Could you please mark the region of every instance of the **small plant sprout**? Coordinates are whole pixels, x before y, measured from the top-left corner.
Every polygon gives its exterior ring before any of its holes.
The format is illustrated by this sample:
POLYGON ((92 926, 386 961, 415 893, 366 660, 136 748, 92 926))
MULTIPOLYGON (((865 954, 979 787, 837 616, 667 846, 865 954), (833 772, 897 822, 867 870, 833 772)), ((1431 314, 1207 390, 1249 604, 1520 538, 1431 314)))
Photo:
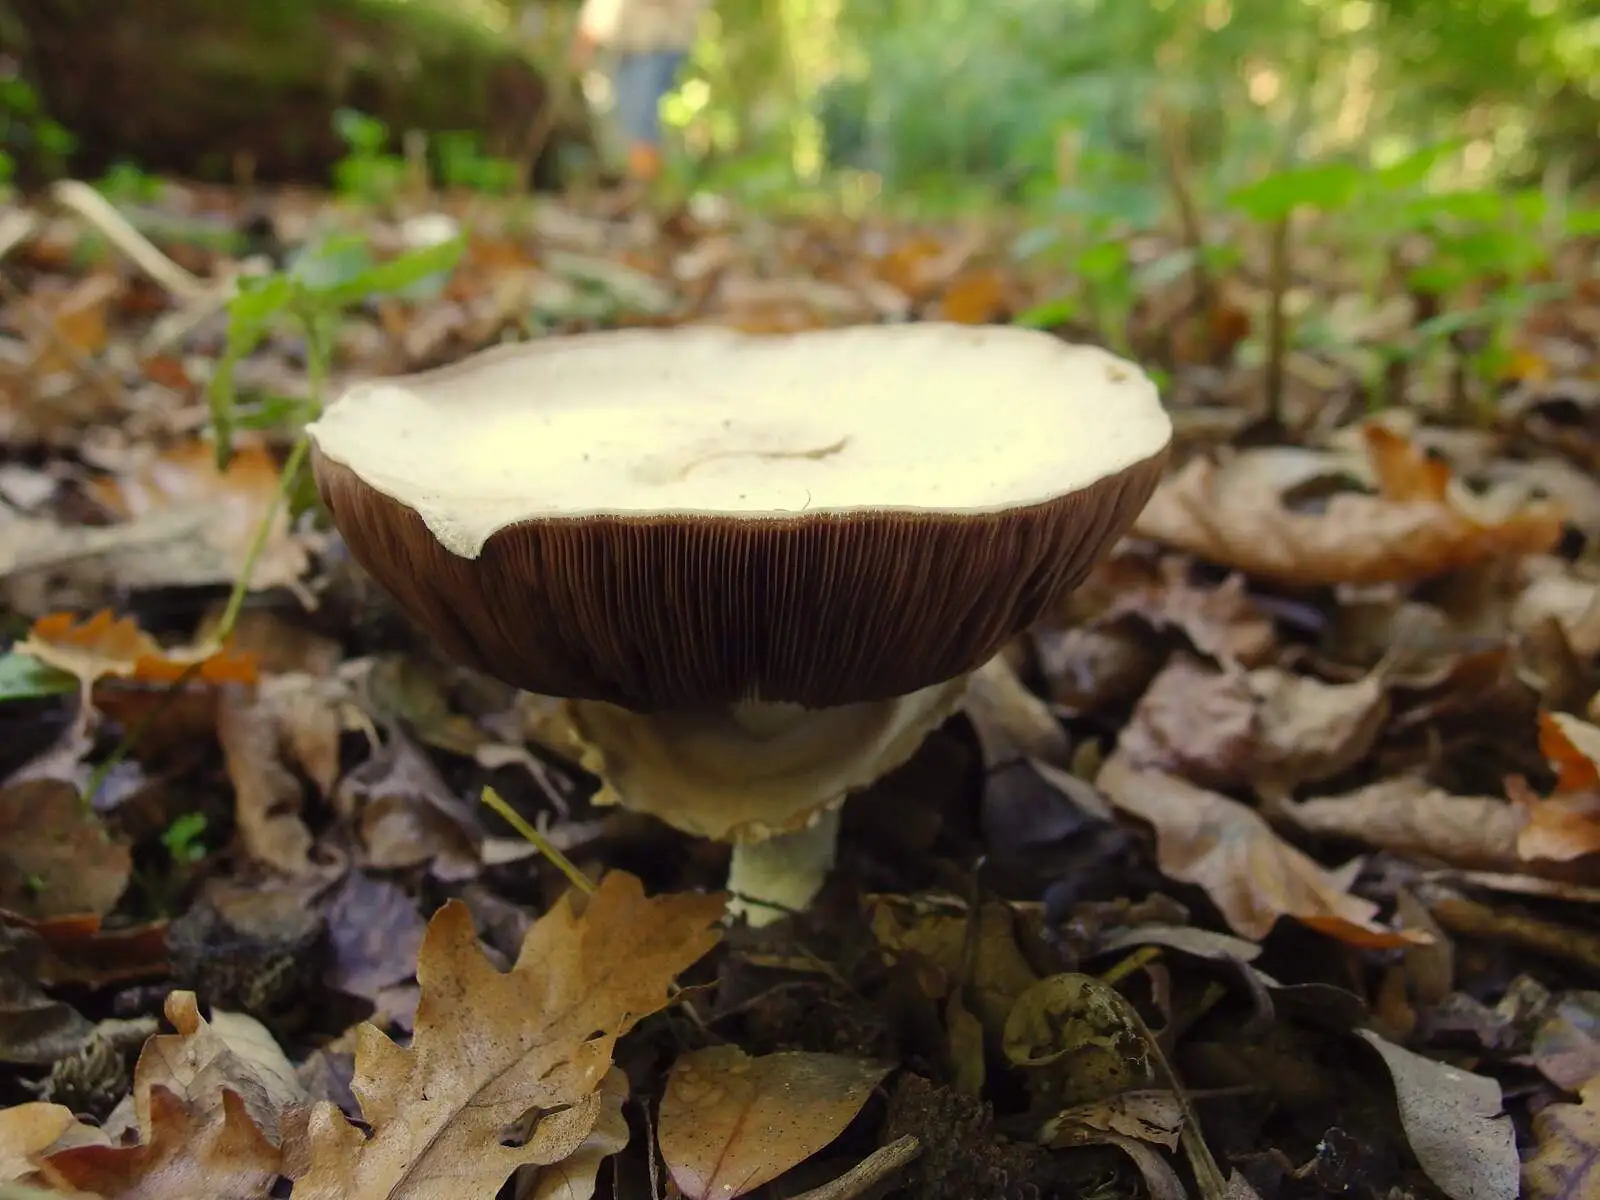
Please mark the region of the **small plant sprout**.
POLYGON ((1144 372, 1112 354, 1022 329, 921 323, 758 337, 707 327, 575 335, 498 348, 426 374, 356 384, 309 426, 317 487, 354 557, 453 658, 520 688, 560 698, 581 762, 607 783, 601 798, 647 812, 689 833, 733 843, 729 880, 737 911, 759 925, 808 905, 832 867, 841 804, 897 766, 959 705, 969 675, 1076 585, 1131 523, 1154 489, 1166 457, 1172 425, 1144 372))
POLYGON ((203 814, 191 812, 176 817, 162 834, 161 841, 174 863, 189 864, 197 862, 204 858, 207 851, 202 839, 207 827, 207 819, 203 814))
POLYGON ((349 108, 341 108, 335 112, 333 119, 335 131, 347 147, 347 154, 333 166, 334 186, 341 195, 373 205, 384 205, 392 202, 404 187, 408 169, 405 157, 390 151, 391 132, 385 121, 349 108))

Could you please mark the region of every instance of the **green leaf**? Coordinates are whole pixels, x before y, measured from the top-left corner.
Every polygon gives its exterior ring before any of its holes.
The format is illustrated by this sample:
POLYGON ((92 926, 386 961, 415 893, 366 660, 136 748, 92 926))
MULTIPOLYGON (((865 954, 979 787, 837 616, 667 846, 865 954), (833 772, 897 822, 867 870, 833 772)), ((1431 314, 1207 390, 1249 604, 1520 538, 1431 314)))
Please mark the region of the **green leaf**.
POLYGON ((1078 313, 1080 306, 1076 296, 1064 296, 1039 304, 1017 315, 1012 323, 1026 328, 1047 329, 1064 324, 1074 319, 1078 313))
POLYGON ((400 293, 431 279, 447 277, 455 268, 465 248, 465 238, 457 237, 444 242, 414 250, 377 264, 347 278, 310 288, 319 301, 332 306, 341 307, 358 302, 372 295, 400 293))
POLYGON ((376 261, 369 244, 363 236, 354 233, 340 232, 303 244, 288 258, 284 275, 305 291, 319 294, 358 278, 373 267, 376 261))
POLYGON ((1330 212, 1345 207, 1355 198, 1364 181, 1364 170, 1348 163, 1330 163, 1293 168, 1278 172, 1230 193, 1229 202, 1255 220, 1264 223, 1280 220, 1302 205, 1330 212))
POLYGON ((347 107, 336 110, 333 116, 333 123, 336 134, 354 150, 373 152, 380 150, 390 138, 387 124, 380 119, 347 107))
POLYGON ((1089 247, 1079 254, 1074 263, 1074 270, 1082 276, 1097 283, 1105 283, 1121 277, 1128 269, 1127 246, 1121 241, 1105 241, 1089 247))
POLYGON ((175 861, 194 862, 205 856, 205 849, 200 839, 207 827, 207 819, 203 813, 191 812, 177 816, 162 834, 161 841, 175 861))
POLYGON ((248 404, 240 402, 234 406, 233 420, 234 428, 252 430, 276 430, 297 426, 315 417, 316 405, 305 397, 268 394, 256 397, 248 404))
POLYGON ((47 697, 69 693, 78 690, 78 680, 72 675, 28 655, 12 650, 0 656, 0 702, 47 697))
POLYGON ((1567 214, 1564 222, 1565 230, 1569 237, 1578 238, 1600 235, 1600 207, 1574 209, 1567 214))
POLYGON ((1462 139, 1452 139, 1421 148, 1376 172, 1375 181, 1380 190, 1410 191, 1424 184, 1431 173, 1442 161, 1459 151, 1463 144, 1462 139))

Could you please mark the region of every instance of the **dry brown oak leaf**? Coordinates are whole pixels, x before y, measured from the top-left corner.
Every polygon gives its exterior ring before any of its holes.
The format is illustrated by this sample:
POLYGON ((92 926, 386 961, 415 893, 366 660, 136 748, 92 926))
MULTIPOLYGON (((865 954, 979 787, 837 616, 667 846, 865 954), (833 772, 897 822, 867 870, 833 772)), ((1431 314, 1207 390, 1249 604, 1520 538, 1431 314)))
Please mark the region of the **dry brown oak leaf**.
POLYGON ((140 1143, 131 1146, 85 1145, 61 1151, 45 1160, 48 1170, 79 1191, 120 1200, 265 1200, 279 1176, 281 1153, 252 1120, 240 1095, 230 1089, 221 1093, 221 1115, 189 1106, 177 1093, 162 1085, 154 1085, 148 1094, 148 1116, 140 1143))
POLYGON ((672 980, 714 946, 725 899, 722 895, 675 895, 647 898, 637 877, 613 871, 585 901, 570 893, 529 929, 513 968, 503 974, 490 963, 478 945, 468 907, 452 900, 430 922, 417 965, 420 998, 410 1047, 401 1048, 370 1024, 359 1027, 353 1089, 372 1134, 365 1136, 330 1103, 318 1104, 309 1121, 308 1165, 292 1189, 294 1200, 456 1200, 469 1196, 492 1196, 518 1166, 561 1163, 585 1144, 603 1110, 602 1088, 617 1040, 638 1021, 668 1004, 672 980), (521 1145, 502 1145, 503 1130, 533 1112, 533 1129, 521 1145))
POLYGON ((1269 447, 1243 451, 1222 464, 1196 457, 1162 482, 1135 525, 1134 533, 1259 578, 1300 587, 1412 582, 1500 557, 1548 552, 1561 539, 1564 512, 1557 505, 1537 500, 1508 512, 1476 511, 1469 496, 1451 485, 1450 469, 1401 435, 1371 423, 1362 432, 1378 494, 1344 493, 1331 496, 1322 511, 1299 511, 1288 504, 1290 493, 1340 472, 1339 458, 1290 447, 1269 447))
POLYGON ((74 1126, 75 1119, 71 1110, 62 1105, 40 1102, 31 1102, 0 1110, 0 1184, 27 1179, 33 1175, 36 1165, 35 1159, 50 1148, 74 1126))

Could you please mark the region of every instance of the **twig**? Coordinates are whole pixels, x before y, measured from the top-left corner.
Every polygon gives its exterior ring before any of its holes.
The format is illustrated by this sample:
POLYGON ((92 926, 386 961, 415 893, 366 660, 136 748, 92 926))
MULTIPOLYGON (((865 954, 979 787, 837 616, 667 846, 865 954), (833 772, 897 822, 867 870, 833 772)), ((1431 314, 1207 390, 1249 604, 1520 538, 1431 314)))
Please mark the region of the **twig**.
POLYGON ((1292 212, 1283 214, 1271 227, 1269 246, 1269 288, 1267 342, 1263 381, 1267 419, 1277 426, 1282 426, 1285 365, 1288 349, 1288 317, 1286 299, 1290 284, 1290 249, 1292 212))
POLYGON ((922 1146, 914 1135, 906 1135, 878 1150, 851 1169, 829 1183, 794 1196, 789 1200, 855 1200, 920 1156, 922 1146))
POLYGON ((1183 134, 1176 117, 1166 103, 1157 100, 1156 113, 1167 170, 1167 178, 1184 239, 1193 256, 1191 279, 1206 334, 1206 353, 1211 353, 1209 320, 1216 308, 1217 292, 1204 261, 1206 242, 1203 224, 1189 184, 1190 170, 1183 143, 1183 134))
POLYGON ((15 249, 32 238, 39 228, 39 219, 35 213, 27 209, 14 209, 5 213, 0 219, 0 258, 7 256, 15 249))
POLYGON ((77 215, 94 227, 128 258, 154 280, 188 304, 210 300, 218 290, 192 274, 171 259, 144 236, 108 201, 90 186, 76 180, 62 180, 53 185, 51 192, 56 203, 77 215))
POLYGON ((595 895, 596 885, 586 876, 541 832, 519 814, 490 786, 485 785, 481 793, 482 802, 491 808, 565 875, 574 887, 586 895, 595 895))
MULTIPOLYGON (((1204 1140, 1195 1111, 1187 1093, 1157 1040, 1132 1002, 1114 988, 1107 987, 1107 994, 1114 999, 1122 1019, 1141 1037, 1180 1107, 1184 1119, 1180 1139, 1188 1156, 1204 1200, 1224 1200, 1227 1190, 1226 1179, 1204 1140)), ((1139 952, 1135 951, 1133 957, 1139 957, 1139 952)))
MULTIPOLYGON (((639 1105, 646 1131, 646 1150, 648 1162, 651 1200, 661 1200, 662 1195, 656 1133, 648 1101, 644 1101, 639 1105)), ((614 1189, 614 1195, 621 1194, 614 1189)))

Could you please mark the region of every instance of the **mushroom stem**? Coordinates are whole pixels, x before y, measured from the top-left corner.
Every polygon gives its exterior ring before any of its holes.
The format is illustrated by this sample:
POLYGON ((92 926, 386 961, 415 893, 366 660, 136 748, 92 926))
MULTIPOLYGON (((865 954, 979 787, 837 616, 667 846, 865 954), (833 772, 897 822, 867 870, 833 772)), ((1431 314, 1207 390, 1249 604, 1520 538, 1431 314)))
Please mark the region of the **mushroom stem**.
POLYGON ((822 887, 835 861, 841 806, 837 804, 818 813, 812 821, 801 829, 758 841, 740 841, 733 844, 727 887, 731 896, 726 912, 732 920, 742 916, 752 928, 764 926, 807 908, 822 887))

